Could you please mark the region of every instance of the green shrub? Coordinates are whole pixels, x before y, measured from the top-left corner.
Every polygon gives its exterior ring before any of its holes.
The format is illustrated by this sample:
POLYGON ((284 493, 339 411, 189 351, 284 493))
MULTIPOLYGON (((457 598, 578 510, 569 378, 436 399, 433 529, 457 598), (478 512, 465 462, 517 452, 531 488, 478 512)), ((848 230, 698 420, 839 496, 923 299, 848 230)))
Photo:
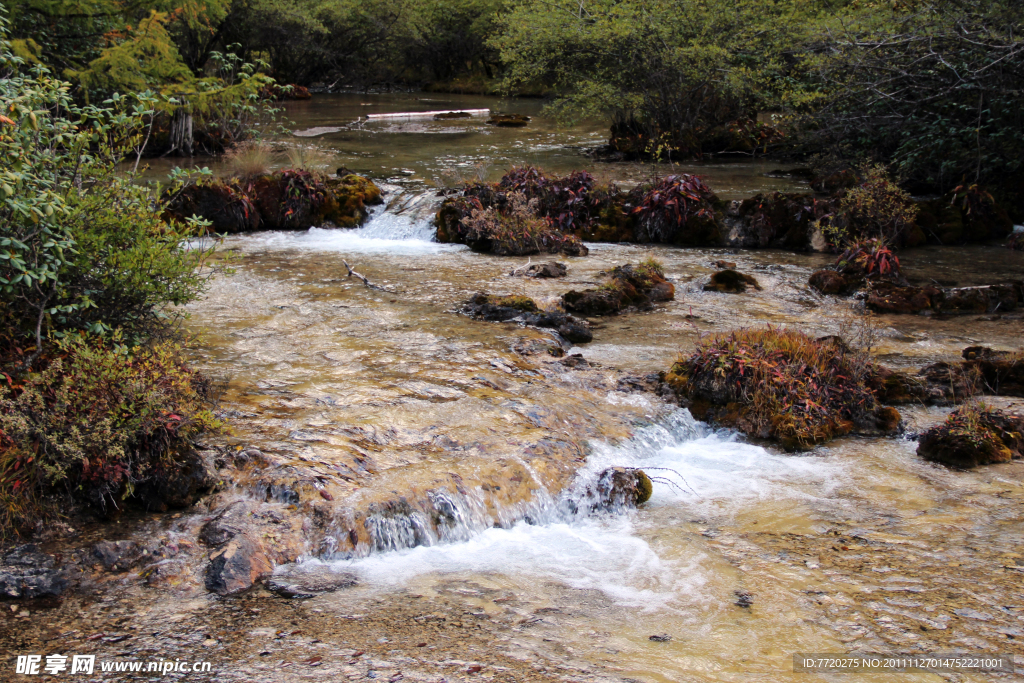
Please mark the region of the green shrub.
MULTIPOLYGON (((100 106, 77 106, 70 94, 70 85, 55 79, 40 67, 27 76, 18 73, 19 63, 9 51, 0 22, 0 77, 0 112, 0 218, 0 324, 6 336, 20 346, 31 345, 38 358, 48 335, 79 331, 106 333, 120 327, 131 344, 143 339, 165 318, 167 304, 184 304, 198 296, 206 280, 200 270, 210 250, 185 248, 182 243, 200 228, 194 221, 171 227, 160 219, 160 209, 149 190, 136 182, 134 174, 118 167, 127 157, 137 164, 154 100, 147 92, 132 98, 115 97, 100 106)), ((178 173, 170 191, 180 191, 186 177, 178 173)))
POLYGON ((843 248, 850 242, 867 239, 878 239, 885 244, 901 246, 919 241, 914 234, 918 207, 907 192, 892 179, 883 165, 864 166, 861 172, 861 181, 842 195, 837 210, 819 220, 819 225, 827 240, 836 248, 843 248))
POLYGON ((104 510, 118 509, 139 485, 164 477, 191 448, 195 435, 221 426, 209 409, 210 381, 186 365, 179 346, 170 342, 133 350, 97 338, 87 339, 76 337, 61 343, 45 369, 0 388, 0 536, 31 527, 38 518, 58 513, 61 507, 59 494, 104 510), (37 506, 41 498, 48 500, 44 509, 37 506))

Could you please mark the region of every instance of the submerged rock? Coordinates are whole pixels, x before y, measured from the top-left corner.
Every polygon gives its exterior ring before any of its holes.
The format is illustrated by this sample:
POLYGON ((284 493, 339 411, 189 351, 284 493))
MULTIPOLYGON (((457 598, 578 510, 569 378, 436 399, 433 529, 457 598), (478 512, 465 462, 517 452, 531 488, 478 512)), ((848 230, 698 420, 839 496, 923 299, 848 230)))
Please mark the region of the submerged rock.
POLYGON ((355 575, 347 572, 334 571, 322 564, 292 564, 279 567, 266 582, 267 589, 283 597, 294 598, 310 598, 322 593, 335 591, 357 585, 358 581, 355 575))
POLYGON ((1005 462, 1024 456, 1024 416, 991 409, 984 406, 963 406, 949 415, 945 422, 928 430, 921 436, 917 452, 924 459, 959 468, 971 468, 987 464, 1005 462))
POLYGON ((636 266, 630 265, 616 267, 611 273, 607 282, 599 288, 582 291, 571 290, 562 296, 562 305, 568 311, 584 315, 599 316, 615 314, 630 306, 644 307, 656 302, 673 300, 675 291, 673 285, 665 279, 661 264, 651 259, 636 266))
POLYGON ((53 556, 43 553, 35 544, 25 544, 12 549, 0 558, 0 597, 11 598, 35 598, 60 596, 68 586, 68 581, 63 572, 57 568, 53 556))
POLYGON ((531 264, 524 268, 518 268, 513 270, 510 275, 516 277, 547 278, 558 278, 566 276, 568 270, 566 264, 558 262, 531 264))
POLYGON ((714 273, 711 277, 709 282, 703 287, 704 291, 715 291, 725 293, 742 293, 746 291, 749 286, 757 290, 761 290, 762 288, 754 277, 747 274, 743 274, 731 269, 727 269, 714 273))
POLYGON ((494 114, 487 120, 487 124, 502 127, 524 127, 532 120, 529 116, 518 114, 494 114))
POLYGON ((463 308, 463 312, 474 318, 495 322, 518 321, 531 326, 553 329, 567 341, 576 344, 589 343, 594 338, 587 322, 560 311, 541 311, 534 301, 528 297, 518 296, 499 297, 480 292, 473 296, 463 308))
POLYGON ((120 541, 102 541, 93 546, 92 553, 93 557, 100 562, 107 571, 125 572, 144 559, 143 548, 133 541, 129 540, 120 541))

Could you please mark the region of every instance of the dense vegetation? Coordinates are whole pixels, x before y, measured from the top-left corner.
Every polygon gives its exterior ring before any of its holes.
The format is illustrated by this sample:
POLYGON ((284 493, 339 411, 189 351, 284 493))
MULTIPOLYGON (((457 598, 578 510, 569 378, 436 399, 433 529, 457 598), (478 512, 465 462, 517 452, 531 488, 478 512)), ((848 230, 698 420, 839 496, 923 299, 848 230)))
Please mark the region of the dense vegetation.
MULTIPOLYGON (((0 331, 0 536, 32 530, 46 514, 67 509, 66 500, 88 503, 108 513, 122 508, 124 499, 145 488, 174 488, 172 481, 195 460, 190 440, 200 431, 217 425, 207 404, 209 382, 186 366, 173 339, 174 306, 194 300, 204 286, 203 265, 209 251, 187 248, 185 241, 203 227, 194 220, 173 227, 160 219, 161 207, 148 189, 134 181, 133 168, 153 125, 155 100, 151 93, 114 97, 97 104, 76 104, 71 86, 40 66, 29 71, 8 47, 5 17, 0 13, 0 331)), ((187 178, 178 174, 169 189, 172 195, 186 186, 187 178)))
POLYGON ((195 123, 197 147, 214 151, 245 136, 246 122, 260 116, 262 98, 281 93, 268 82, 337 86, 405 85, 478 91, 539 92, 554 94, 553 108, 566 117, 601 116, 612 124, 612 146, 628 156, 672 158, 718 153, 749 154, 771 150, 818 156, 822 168, 866 159, 887 164, 911 190, 943 192, 977 182, 1018 205, 1024 200, 1024 30, 1024 6, 1014 0, 918 0, 868 3, 848 0, 542 0, 210 0, 122 1, 14 0, 7 4, 13 24, 12 47, 26 62, 44 64, 76 86, 76 98, 100 101, 109 94, 154 90, 159 123, 151 148, 162 152, 182 148, 181 129, 195 123))

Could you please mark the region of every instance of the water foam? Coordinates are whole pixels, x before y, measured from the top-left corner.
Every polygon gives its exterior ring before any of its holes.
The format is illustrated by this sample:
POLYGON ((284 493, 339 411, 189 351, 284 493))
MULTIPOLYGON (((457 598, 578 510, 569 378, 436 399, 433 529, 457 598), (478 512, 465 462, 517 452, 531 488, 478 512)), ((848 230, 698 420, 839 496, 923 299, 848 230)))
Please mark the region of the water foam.
POLYGON ((737 512, 760 504, 764 499, 805 500, 826 498, 839 478, 839 465, 819 456, 794 457, 773 454, 760 447, 739 441, 733 433, 713 430, 680 409, 660 423, 639 429, 633 438, 617 446, 598 443, 571 489, 541 513, 506 528, 488 528, 462 542, 427 545, 328 563, 335 569, 357 573, 364 583, 388 587, 428 574, 498 574, 520 580, 553 580, 573 588, 598 589, 617 604, 649 610, 664 609, 693 601, 708 578, 707 555, 696 548, 667 560, 643 536, 660 508, 677 509, 687 514, 737 512), (680 488, 657 484, 651 502, 642 510, 617 514, 593 513, 588 505, 573 505, 571 501, 585 501, 602 470, 614 466, 648 468, 651 474, 675 478, 680 488), (652 468, 670 468, 687 480, 685 484, 674 474, 652 468))
POLYGON ((367 223, 360 228, 350 229, 313 227, 305 231, 276 231, 247 235, 245 239, 272 249, 296 249, 323 252, 374 254, 381 253, 409 255, 430 254, 467 249, 460 245, 441 244, 433 241, 435 230, 429 218, 416 218, 379 210, 373 213, 367 223))

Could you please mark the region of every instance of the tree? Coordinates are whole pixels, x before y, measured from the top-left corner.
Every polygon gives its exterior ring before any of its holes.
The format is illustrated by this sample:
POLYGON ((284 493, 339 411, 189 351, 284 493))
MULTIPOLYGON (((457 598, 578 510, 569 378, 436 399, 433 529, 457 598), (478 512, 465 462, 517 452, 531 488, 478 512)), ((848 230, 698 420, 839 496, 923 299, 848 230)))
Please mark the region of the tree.
POLYGON ((798 3, 785 0, 769 3, 752 0, 555 0, 527 0, 500 17, 501 34, 492 41, 508 68, 506 84, 509 89, 538 81, 554 83, 562 94, 554 108, 569 118, 598 116, 636 123, 652 136, 662 132, 698 131, 739 118, 754 118, 758 109, 773 106, 785 95, 787 66, 783 57, 784 49, 798 41, 809 16, 796 16, 798 3))
MULTIPOLYGON (((148 91, 133 97, 114 96, 100 106, 75 104, 70 84, 53 78, 44 67, 35 67, 29 75, 20 74, 21 61, 11 53, 4 31, 6 19, 0 14, 0 202, 0 316, 8 343, 35 348, 23 365, 30 365, 42 352, 48 336, 78 332, 107 333, 118 327, 133 341, 144 339, 158 326, 166 304, 186 304, 202 291, 204 278, 197 270, 208 252, 183 248, 182 241, 194 233, 194 228, 179 229, 162 222, 149 190, 118 166, 126 156, 133 155, 137 165, 155 98, 148 91)), ((180 174, 175 183, 185 182, 180 174)))
POLYGON ((808 48, 803 68, 826 97, 806 113, 807 147, 830 146, 846 156, 867 156, 894 162, 904 177, 922 189, 945 191, 962 181, 998 183, 1024 173, 1024 16, 1024 5, 1014 0, 924 0, 889 11, 843 11, 830 19, 819 40, 808 48))

